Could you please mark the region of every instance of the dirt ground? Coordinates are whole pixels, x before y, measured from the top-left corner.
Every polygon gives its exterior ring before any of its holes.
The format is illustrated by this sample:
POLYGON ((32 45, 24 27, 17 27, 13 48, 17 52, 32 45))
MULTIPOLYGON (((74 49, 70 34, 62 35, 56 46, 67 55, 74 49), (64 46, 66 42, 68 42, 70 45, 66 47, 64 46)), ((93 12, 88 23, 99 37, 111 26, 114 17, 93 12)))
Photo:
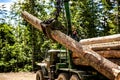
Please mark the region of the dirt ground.
POLYGON ((0 73, 0 80, 35 80, 35 73, 29 72, 21 72, 15 73, 12 72, 8 73, 0 73))

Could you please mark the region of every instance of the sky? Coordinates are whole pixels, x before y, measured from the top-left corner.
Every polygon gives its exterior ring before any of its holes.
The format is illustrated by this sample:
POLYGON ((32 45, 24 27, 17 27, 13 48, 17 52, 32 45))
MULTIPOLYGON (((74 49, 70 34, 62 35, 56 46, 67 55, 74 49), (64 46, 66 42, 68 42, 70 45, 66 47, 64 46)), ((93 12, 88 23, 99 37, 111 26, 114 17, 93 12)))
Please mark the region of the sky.
POLYGON ((11 4, 12 5, 15 0, 0 0, 0 10, 3 6, 4 5, 6 11, 7 9, 9 12, 10 9, 11 4))
POLYGON ((13 0, 0 0, 0 3, 4 3, 11 2, 13 0))
MULTIPOLYGON (((5 10, 7 11, 7 13, 4 17, 4 15, 0 15, 0 19, 5 17, 6 16, 10 15, 9 14, 9 11, 12 11, 10 9, 11 5, 17 0, 0 0, 0 10, 5 10), (4 9, 3 8, 4 6, 4 9)), ((6 22, 9 22, 9 20, 10 19, 6 18, 6 22)), ((12 20, 11 23, 12 24, 14 25, 14 22, 12 20)))

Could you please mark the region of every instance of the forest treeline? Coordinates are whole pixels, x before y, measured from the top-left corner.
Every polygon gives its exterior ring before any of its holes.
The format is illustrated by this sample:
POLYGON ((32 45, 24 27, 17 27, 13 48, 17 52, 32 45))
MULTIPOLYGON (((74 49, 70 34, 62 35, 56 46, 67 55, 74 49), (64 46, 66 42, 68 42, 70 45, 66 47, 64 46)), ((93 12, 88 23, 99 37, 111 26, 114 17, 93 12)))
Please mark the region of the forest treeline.
MULTIPOLYGON (((28 23, 22 19, 21 14, 22 11, 26 11, 44 21, 51 18, 54 18, 55 16, 54 14, 56 10, 55 7, 56 3, 55 0, 27 0, 21 1, 23 0, 18 0, 11 6, 11 10, 9 12, 5 10, 4 4, 0 10, 0 16, 1 14, 0 21, 0 72, 20 71, 29 71, 36 70, 36 63, 39 62, 44 59, 45 53, 50 49, 59 49, 63 48, 60 44, 56 43, 49 39, 41 32, 34 28, 28 23)), ((70 7, 72 22, 72 27, 77 30, 78 36, 79 36, 79 40, 81 39, 95 37, 103 36, 107 35, 118 34, 120 33, 120 0, 70 0, 70 7)), ((61 6, 62 9, 58 20, 65 26, 66 21, 65 16, 64 6, 62 4, 61 6)))

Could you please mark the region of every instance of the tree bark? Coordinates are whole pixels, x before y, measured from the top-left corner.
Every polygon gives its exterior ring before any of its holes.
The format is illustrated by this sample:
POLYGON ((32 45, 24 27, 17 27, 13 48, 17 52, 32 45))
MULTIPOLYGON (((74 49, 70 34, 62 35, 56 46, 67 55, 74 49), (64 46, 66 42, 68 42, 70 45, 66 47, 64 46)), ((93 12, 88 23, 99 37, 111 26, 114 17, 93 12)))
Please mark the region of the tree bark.
MULTIPOLYGON (((97 53, 106 58, 112 58, 119 59, 120 57, 120 50, 106 50, 102 51, 94 51, 97 53)), ((72 56, 74 58, 79 58, 79 55, 75 53, 73 53, 72 56)))
MULTIPOLYGON (((73 62, 75 65, 84 66, 88 66, 90 65, 86 62, 85 61, 85 60, 79 57, 77 58, 73 58, 73 62)), ((120 66, 120 58, 118 59, 107 59, 109 60, 116 64, 120 66)))
MULTIPOLYGON (((105 76, 109 78, 111 80, 120 80, 120 66, 117 65, 101 56, 92 50, 88 48, 82 47, 82 45, 78 42, 74 40, 68 36, 61 32, 57 30, 51 30, 49 31, 48 31, 52 38, 67 48, 77 54, 85 61, 91 66, 95 69, 101 73, 105 76)), ((40 23, 37 22, 36 24, 36 20, 39 20, 33 17, 29 19, 29 18, 24 16, 24 18, 26 18, 28 22, 32 23, 36 28, 41 30, 42 29, 38 27, 41 27, 40 23), (35 22, 32 22, 33 21, 35 22)), ((31 17, 30 15, 29 17, 31 17)))
POLYGON ((105 51, 96 51, 97 53, 106 58, 119 59, 120 57, 120 50, 107 50, 105 51))
POLYGON ((117 34, 113 35, 101 37, 98 37, 94 38, 84 39, 79 41, 82 45, 86 45, 100 43, 105 43, 109 42, 120 41, 120 34, 117 34))
POLYGON ((89 66, 89 64, 83 59, 79 57, 78 58, 74 58, 72 59, 74 64, 76 65, 83 66, 89 66))
POLYGON ((101 43, 93 44, 87 45, 83 45, 84 47, 88 46, 87 47, 89 46, 92 50, 96 51, 105 50, 120 50, 120 41, 115 41, 117 42, 113 42, 101 43))

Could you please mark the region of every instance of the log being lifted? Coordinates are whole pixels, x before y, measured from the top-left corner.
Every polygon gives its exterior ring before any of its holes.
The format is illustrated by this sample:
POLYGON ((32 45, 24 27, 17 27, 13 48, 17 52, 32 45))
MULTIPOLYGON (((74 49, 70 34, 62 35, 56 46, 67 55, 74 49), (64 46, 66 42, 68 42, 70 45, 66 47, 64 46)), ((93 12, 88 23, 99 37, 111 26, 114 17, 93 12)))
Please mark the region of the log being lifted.
POLYGON ((105 43, 109 42, 120 41, 120 34, 117 34, 113 35, 101 37, 92 38, 86 39, 81 40, 80 42, 82 45, 86 45, 100 43, 105 43))
MULTIPOLYGON (((57 30, 51 30, 49 34, 50 34, 52 38, 67 48, 77 54, 85 60, 88 64, 101 73, 105 76, 109 78, 111 80, 120 80, 120 66, 117 65, 101 56, 95 52, 88 48, 87 50, 87 48, 83 48, 81 44, 80 44, 76 41, 71 38, 63 33, 57 30)), ((34 18, 35 17, 26 12, 22 12, 22 14, 23 18, 32 24, 34 24, 34 25, 37 29, 41 30, 43 28, 38 28, 41 27, 41 23, 38 23, 39 21, 38 19, 34 18), (33 23, 32 21, 38 22, 37 23, 33 23)))

